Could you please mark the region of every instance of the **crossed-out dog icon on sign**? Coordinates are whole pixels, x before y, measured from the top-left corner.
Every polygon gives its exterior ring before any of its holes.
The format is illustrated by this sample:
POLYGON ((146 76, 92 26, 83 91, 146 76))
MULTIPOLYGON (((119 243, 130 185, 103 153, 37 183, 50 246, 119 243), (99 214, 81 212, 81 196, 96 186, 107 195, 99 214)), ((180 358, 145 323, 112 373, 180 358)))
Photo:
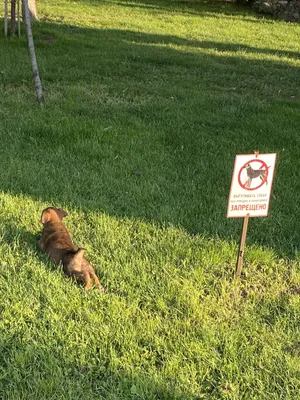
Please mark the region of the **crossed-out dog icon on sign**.
POLYGON ((243 189, 248 190, 256 190, 265 184, 268 185, 268 172, 269 168, 265 162, 259 159, 253 159, 246 162, 241 168, 238 175, 238 180, 239 184, 243 189), (253 179, 257 184, 257 178, 259 178, 258 185, 251 187, 253 179))

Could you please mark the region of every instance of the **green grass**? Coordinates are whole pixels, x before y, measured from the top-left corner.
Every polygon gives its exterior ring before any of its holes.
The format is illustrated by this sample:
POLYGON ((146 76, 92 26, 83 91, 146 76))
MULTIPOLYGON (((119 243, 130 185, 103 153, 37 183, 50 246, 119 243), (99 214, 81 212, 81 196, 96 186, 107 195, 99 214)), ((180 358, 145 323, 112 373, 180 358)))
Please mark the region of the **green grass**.
POLYGON ((46 101, 42 108, 36 104, 25 34, 21 39, 0 37, 0 172, 0 338, 0 398, 11 400, 38 399, 143 399, 147 400, 246 399, 253 400, 298 399, 300 387, 300 273, 299 269, 300 229, 299 215, 300 101, 300 26, 257 16, 246 9, 226 2, 102 1, 60 1, 46 0, 38 4, 41 21, 33 26, 36 50, 46 101), (276 152, 278 156, 269 217, 250 220, 242 279, 237 288, 232 281, 242 220, 226 219, 226 209, 235 153, 250 153, 257 148, 262 152, 276 152), (37 236, 41 229, 39 220, 42 209, 50 205, 63 206, 69 213, 66 224, 76 244, 84 247, 106 289, 105 295, 83 289, 63 276, 61 270, 37 250, 37 236))

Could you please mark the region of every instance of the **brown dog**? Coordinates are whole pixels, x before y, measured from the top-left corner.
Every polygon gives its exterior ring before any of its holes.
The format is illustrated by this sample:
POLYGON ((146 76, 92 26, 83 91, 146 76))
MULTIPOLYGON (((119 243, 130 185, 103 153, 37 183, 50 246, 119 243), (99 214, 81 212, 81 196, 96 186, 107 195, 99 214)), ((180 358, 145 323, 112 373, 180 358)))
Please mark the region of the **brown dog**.
POLYGON ((94 280, 97 287, 103 293, 104 289, 95 273, 94 269, 86 258, 83 256, 85 249, 79 248, 74 245, 68 232, 62 220, 68 215, 64 210, 52 207, 49 207, 44 209, 41 216, 41 222, 43 225, 42 235, 39 241, 39 246, 41 250, 46 252, 50 258, 57 264, 62 263, 64 273, 68 276, 85 282, 85 289, 88 289, 92 287, 92 281, 94 280))

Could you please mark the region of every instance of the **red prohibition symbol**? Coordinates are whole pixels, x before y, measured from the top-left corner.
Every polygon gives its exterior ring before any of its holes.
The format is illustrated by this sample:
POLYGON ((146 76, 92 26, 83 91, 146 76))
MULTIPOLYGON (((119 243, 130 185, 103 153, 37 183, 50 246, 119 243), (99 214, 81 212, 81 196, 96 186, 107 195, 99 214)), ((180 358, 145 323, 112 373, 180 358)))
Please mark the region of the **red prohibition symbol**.
POLYGON ((269 168, 265 162, 261 160, 257 159, 253 159, 251 160, 246 162, 241 168, 238 175, 238 182, 241 187, 246 190, 256 190, 263 186, 266 183, 267 186, 268 180, 267 182, 268 176, 268 170, 269 168), (247 174, 247 178, 245 182, 242 182, 242 178, 241 175, 245 168, 247 174), (256 187, 251 187, 252 181, 253 180, 257 180, 255 179, 259 178, 259 183, 256 187), (259 168, 254 168, 252 167, 253 163, 259 163, 261 164, 259 168))

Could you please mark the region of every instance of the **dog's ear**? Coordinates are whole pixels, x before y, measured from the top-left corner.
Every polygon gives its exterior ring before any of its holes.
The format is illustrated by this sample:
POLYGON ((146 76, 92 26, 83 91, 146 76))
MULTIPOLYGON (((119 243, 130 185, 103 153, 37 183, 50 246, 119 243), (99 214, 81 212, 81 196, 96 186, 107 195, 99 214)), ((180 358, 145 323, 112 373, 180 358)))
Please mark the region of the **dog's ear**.
POLYGON ((48 210, 44 210, 42 213, 41 218, 41 223, 44 224, 50 221, 51 217, 51 215, 49 211, 48 210))
POLYGON ((61 220, 65 217, 68 216, 68 213, 62 209, 56 209, 56 211, 61 220))

